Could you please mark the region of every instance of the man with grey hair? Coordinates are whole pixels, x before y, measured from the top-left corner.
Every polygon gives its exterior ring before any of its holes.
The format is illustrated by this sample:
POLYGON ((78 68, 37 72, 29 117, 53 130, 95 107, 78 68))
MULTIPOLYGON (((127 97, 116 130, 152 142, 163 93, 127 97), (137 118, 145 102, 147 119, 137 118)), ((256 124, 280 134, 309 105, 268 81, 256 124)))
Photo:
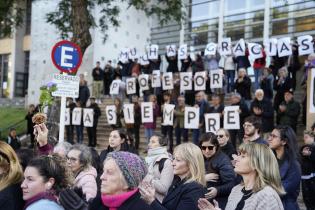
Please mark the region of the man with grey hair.
POLYGON ((240 129, 238 130, 229 130, 230 134, 230 138, 233 145, 236 149, 236 144, 238 138, 241 144, 244 134, 244 130, 242 126, 246 117, 249 116, 249 110, 244 100, 239 93, 233 93, 231 96, 231 106, 239 106, 240 122, 240 129))
POLYGON ((261 89, 257 89, 255 93, 255 97, 251 104, 250 111, 251 114, 259 118, 262 122, 262 126, 261 133, 266 140, 268 133, 272 131, 274 127, 274 112, 272 104, 269 100, 264 97, 264 91, 261 89))

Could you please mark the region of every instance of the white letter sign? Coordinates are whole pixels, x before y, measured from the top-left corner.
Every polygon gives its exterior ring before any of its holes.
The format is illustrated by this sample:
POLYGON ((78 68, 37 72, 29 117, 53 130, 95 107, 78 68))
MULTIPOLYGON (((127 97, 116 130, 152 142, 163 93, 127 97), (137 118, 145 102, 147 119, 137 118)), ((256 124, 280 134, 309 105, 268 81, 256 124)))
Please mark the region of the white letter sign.
POLYGON ((224 128, 227 129, 240 129, 240 125, 239 112, 239 106, 228 106, 224 108, 224 128))
POLYGON ((94 115, 94 110, 90 108, 84 108, 83 111, 83 123, 84 127, 93 127, 94 115))
POLYGON ((174 115, 174 111, 175 105, 171 104, 164 104, 163 107, 163 120, 162 125, 167 126, 165 125, 169 125, 173 126, 174 122, 173 123, 174 115))
POLYGON ((200 108, 192 107, 185 107, 184 120, 184 127, 187 129, 199 129, 199 116, 200 108))
POLYGON ((113 125, 115 125, 117 121, 116 109, 115 105, 110 105, 106 106, 106 115, 108 123, 108 124, 113 125))
POLYGON ((162 80, 163 91, 164 90, 172 90, 173 88, 173 76, 172 72, 165 72, 167 73, 163 73, 162 80))
POLYGON ((180 90, 181 92, 187 90, 192 90, 192 72, 180 72, 180 90))
POLYGON ((222 88, 223 86, 223 73, 222 69, 217 69, 219 70, 211 70, 210 73, 210 88, 222 88))
POLYGON ((216 133, 217 130, 220 129, 220 114, 218 113, 208 113, 204 115, 205 119, 205 121, 206 133, 211 132, 216 133))
POLYGON ((153 103, 151 102, 142 102, 141 105, 141 109, 142 123, 152 123, 153 121, 153 103))
POLYGON ((123 110, 125 123, 133 124, 134 122, 134 104, 124 104, 123 106, 123 110))

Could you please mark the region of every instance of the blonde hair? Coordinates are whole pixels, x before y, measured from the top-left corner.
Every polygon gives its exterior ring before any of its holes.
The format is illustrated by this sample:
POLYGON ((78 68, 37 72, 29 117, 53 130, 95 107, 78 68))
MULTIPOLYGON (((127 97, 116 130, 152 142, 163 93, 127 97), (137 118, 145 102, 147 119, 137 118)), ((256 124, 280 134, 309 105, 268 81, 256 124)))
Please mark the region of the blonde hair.
POLYGON ((257 172, 257 176, 253 190, 254 192, 258 192, 266 186, 270 186, 280 195, 286 194, 285 193, 284 189, 281 183, 281 179, 278 164, 275 156, 270 148, 266 145, 254 143, 250 142, 250 143, 240 145, 239 150, 241 154, 247 154, 250 160, 250 166, 257 172))
POLYGON ((18 158, 15 152, 10 145, 4 142, 0 141, 0 167, 2 167, 5 171, 3 175, 1 175, 0 184, 0 191, 13 184, 16 184, 21 182, 23 178, 23 171, 18 159, 18 158))
POLYGON ((217 134, 219 131, 223 131, 226 137, 230 140, 230 134, 228 130, 223 128, 221 128, 217 130, 217 134))
POLYGON ((174 150, 174 155, 175 153, 179 156, 188 164, 189 172, 189 174, 187 178, 186 183, 195 181, 204 186, 206 186, 205 175, 205 168, 204 159, 201 151, 199 147, 192 143, 185 143, 178 145, 174 150))

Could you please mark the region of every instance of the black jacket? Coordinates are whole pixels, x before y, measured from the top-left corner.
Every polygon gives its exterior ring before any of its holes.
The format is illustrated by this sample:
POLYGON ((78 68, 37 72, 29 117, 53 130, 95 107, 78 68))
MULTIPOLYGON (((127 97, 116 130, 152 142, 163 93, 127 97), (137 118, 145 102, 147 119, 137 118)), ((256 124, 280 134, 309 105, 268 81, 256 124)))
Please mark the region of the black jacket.
POLYGON ((3 210, 22 210, 24 205, 22 190, 20 186, 20 183, 18 184, 11 185, 0 191, 0 209, 3 210))
POLYGON ((86 86, 88 85, 81 85, 83 86, 79 86, 79 96, 76 100, 76 101, 80 101, 82 107, 85 107, 86 105, 86 103, 90 96, 90 92, 88 87, 86 86))
POLYGON ((122 63, 120 60, 118 64, 122 66, 122 68, 120 72, 120 73, 122 77, 131 76, 131 71, 133 64, 134 63, 130 60, 126 63, 122 63))
POLYGON ((240 82, 237 80, 236 79, 235 85, 235 89, 245 100, 249 100, 253 99, 251 97, 251 79, 247 76, 244 77, 242 82, 240 82))
POLYGON ((291 79, 288 77, 286 77, 284 81, 280 82, 279 83, 279 79, 275 80, 274 85, 274 90, 277 91, 275 96, 274 99, 274 109, 277 110, 278 110, 279 106, 284 100, 284 95, 285 91, 289 90, 293 87, 291 79))
POLYGON ((224 209, 225 207, 230 193, 235 184, 235 178, 236 176, 234 172, 234 169, 230 160, 228 156, 221 151, 218 151, 213 157, 209 159, 205 159, 206 174, 207 173, 215 173, 219 175, 219 180, 216 182, 207 182, 207 188, 211 187, 215 187, 216 188, 218 192, 216 197, 214 198, 218 201, 220 208, 224 209))
POLYGON ((301 159, 301 163, 302 175, 309 175, 313 173, 315 173, 315 144, 311 144, 313 145, 303 145, 300 150, 301 159), (302 152, 305 147, 309 147, 310 152, 311 150, 311 155, 309 156, 304 156, 302 152))
POLYGON ((274 111, 272 105, 272 104, 269 100, 264 98, 262 101, 260 101, 255 98, 252 102, 251 105, 250 109, 251 113, 252 114, 261 119, 262 123, 262 131, 263 133, 272 131, 274 127, 274 111), (253 110, 254 110, 254 106, 255 107, 262 110, 262 111, 261 115, 256 115, 253 110))
POLYGON ((199 198, 203 198, 205 193, 206 193, 205 189, 203 186, 196 182, 185 183, 184 184, 185 180, 180 180, 180 178, 176 176, 175 176, 172 184, 170 187, 168 192, 166 196, 163 200, 162 205, 159 201, 155 200, 150 206, 151 206, 153 210, 198 210, 198 200, 199 198))
POLYGON ((177 56, 176 54, 175 59, 170 59, 167 55, 165 56, 168 63, 169 64, 167 68, 167 72, 170 72, 175 73, 179 71, 177 62, 178 62, 177 56))
POLYGON ((233 159, 232 155, 235 154, 237 154, 235 149, 233 145, 229 140, 226 145, 225 145, 220 148, 222 152, 226 154, 230 159, 230 160, 234 160, 233 159))
MULTIPOLYGON (((149 205, 145 203, 145 201, 140 198, 140 194, 141 193, 137 192, 128 199, 118 208, 116 209, 121 210, 151 210, 151 209, 149 205)), ((109 210, 109 208, 107 207, 102 203, 101 196, 99 193, 94 200, 93 200, 89 206, 89 210, 109 210)))
POLYGON ((95 67, 92 71, 92 76, 94 81, 103 81, 104 77, 104 71, 100 68, 95 67), (97 75, 97 71, 98 69, 99 73, 97 75))

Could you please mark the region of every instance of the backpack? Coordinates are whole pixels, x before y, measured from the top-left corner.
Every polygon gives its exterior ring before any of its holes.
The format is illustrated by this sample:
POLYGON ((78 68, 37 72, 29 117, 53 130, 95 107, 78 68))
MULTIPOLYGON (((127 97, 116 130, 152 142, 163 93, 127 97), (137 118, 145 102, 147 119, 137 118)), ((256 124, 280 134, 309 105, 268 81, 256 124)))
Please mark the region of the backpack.
POLYGON ((160 173, 161 173, 162 169, 163 171, 165 161, 169 158, 163 158, 159 161, 158 165, 159 164, 158 168, 160 173))

